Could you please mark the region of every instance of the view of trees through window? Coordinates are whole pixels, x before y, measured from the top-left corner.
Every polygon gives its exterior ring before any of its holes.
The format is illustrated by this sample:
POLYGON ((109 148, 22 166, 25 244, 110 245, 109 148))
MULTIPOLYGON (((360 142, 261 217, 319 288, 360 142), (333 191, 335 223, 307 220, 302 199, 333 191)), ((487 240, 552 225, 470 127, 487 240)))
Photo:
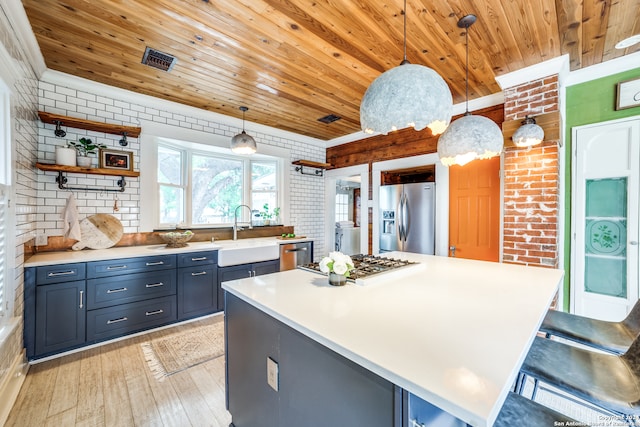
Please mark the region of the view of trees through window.
MULTIPOLYGON (((277 188, 277 161, 250 161, 245 158, 212 154, 179 149, 170 146, 158 145, 158 170, 160 225, 180 224, 190 226, 233 223, 235 208, 241 204, 249 204, 254 212, 254 218, 261 218, 266 203, 272 212, 277 206, 278 195, 277 188), (245 182, 249 183, 248 193, 245 188, 245 182), (250 171, 250 177, 244 174, 250 171), (244 197, 250 197, 250 201, 244 197)), ((250 218, 242 218, 244 222, 250 218)))

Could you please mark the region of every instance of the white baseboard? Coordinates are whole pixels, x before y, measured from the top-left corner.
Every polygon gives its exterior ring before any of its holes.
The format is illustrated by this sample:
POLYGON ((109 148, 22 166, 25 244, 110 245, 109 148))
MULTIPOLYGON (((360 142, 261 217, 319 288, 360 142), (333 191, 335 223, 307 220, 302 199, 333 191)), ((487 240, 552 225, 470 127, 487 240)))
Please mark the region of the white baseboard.
POLYGON ((27 362, 25 350, 17 355, 5 377, 0 384, 0 426, 3 426, 6 422, 10 412, 17 398, 19 392, 26 377, 30 365, 27 362))

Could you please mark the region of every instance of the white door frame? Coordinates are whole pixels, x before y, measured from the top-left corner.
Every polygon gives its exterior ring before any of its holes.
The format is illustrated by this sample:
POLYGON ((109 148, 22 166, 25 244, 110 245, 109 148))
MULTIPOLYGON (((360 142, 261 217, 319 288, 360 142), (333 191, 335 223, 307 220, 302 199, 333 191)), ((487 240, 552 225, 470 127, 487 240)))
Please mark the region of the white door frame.
MULTIPOLYGON (((610 320, 620 320, 627 313, 638 298, 639 292, 639 274, 638 267, 640 263, 637 244, 639 231, 637 221, 639 217, 638 203, 630 203, 627 209, 627 262, 634 259, 636 263, 635 268, 627 267, 627 297, 626 310, 621 310, 610 316, 597 316, 583 311, 583 301, 585 295, 578 293, 583 292, 584 271, 583 250, 578 249, 585 246, 585 230, 584 211, 580 216, 578 205, 585 203, 585 194, 579 190, 578 181, 578 170, 582 166, 578 164, 578 145, 584 141, 578 141, 579 132, 605 127, 636 123, 635 129, 630 127, 632 134, 632 144, 637 144, 637 140, 640 139, 640 118, 633 117, 575 127, 572 130, 572 190, 571 201, 572 207, 571 224, 572 242, 571 249, 570 312, 610 320)), ((597 299, 604 308, 609 307, 615 312, 615 306, 621 306, 621 298, 610 297, 605 295, 594 294, 587 296, 591 299, 597 299)), ((632 171, 628 174, 629 179, 628 194, 634 194, 638 197, 637 192, 640 181, 638 174, 640 167, 640 158, 636 158, 636 174, 632 171)), ((601 178, 608 178, 610 174, 604 174, 601 178)), ((598 174, 594 174, 591 178, 598 178, 598 174)), ((622 177, 626 175, 622 173, 618 176, 622 177)))
POLYGON ((325 205, 327 208, 325 215, 325 236, 324 241, 327 252, 333 251, 335 247, 335 216, 336 184, 339 179, 349 177, 356 175, 360 175, 361 195, 360 224, 360 249, 359 253, 368 254, 369 207, 371 206, 369 199, 369 168, 367 163, 361 165, 327 170, 324 172, 325 182, 325 205))

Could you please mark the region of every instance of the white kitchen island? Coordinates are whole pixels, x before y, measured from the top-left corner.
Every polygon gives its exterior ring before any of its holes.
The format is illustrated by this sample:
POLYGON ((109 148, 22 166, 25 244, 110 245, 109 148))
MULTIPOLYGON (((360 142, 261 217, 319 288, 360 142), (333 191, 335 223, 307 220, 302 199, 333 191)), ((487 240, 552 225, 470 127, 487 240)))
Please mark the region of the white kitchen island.
MULTIPOLYGON (((383 254, 385 257, 402 258, 420 263, 385 274, 363 286, 351 284, 341 287, 329 286, 326 276, 302 270, 296 270, 222 283, 229 297, 238 299, 381 378, 464 422, 474 426, 491 426, 516 378, 520 366, 547 310, 562 281, 563 273, 558 270, 396 252, 383 254)), ((227 378, 233 388, 234 378, 227 378)), ((287 368, 281 365, 280 372, 287 368)))

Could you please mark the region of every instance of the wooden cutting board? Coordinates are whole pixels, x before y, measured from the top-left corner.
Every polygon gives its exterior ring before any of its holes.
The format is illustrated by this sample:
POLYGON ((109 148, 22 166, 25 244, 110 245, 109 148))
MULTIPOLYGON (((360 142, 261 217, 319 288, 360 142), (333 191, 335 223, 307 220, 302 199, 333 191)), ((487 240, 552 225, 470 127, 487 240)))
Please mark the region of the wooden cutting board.
POLYGON ((123 227, 121 222, 114 216, 107 214, 96 214, 85 218, 80 221, 81 236, 81 240, 76 243, 72 246, 72 250, 80 250, 85 248, 96 249, 104 249, 112 247, 119 242, 123 235, 123 227))

